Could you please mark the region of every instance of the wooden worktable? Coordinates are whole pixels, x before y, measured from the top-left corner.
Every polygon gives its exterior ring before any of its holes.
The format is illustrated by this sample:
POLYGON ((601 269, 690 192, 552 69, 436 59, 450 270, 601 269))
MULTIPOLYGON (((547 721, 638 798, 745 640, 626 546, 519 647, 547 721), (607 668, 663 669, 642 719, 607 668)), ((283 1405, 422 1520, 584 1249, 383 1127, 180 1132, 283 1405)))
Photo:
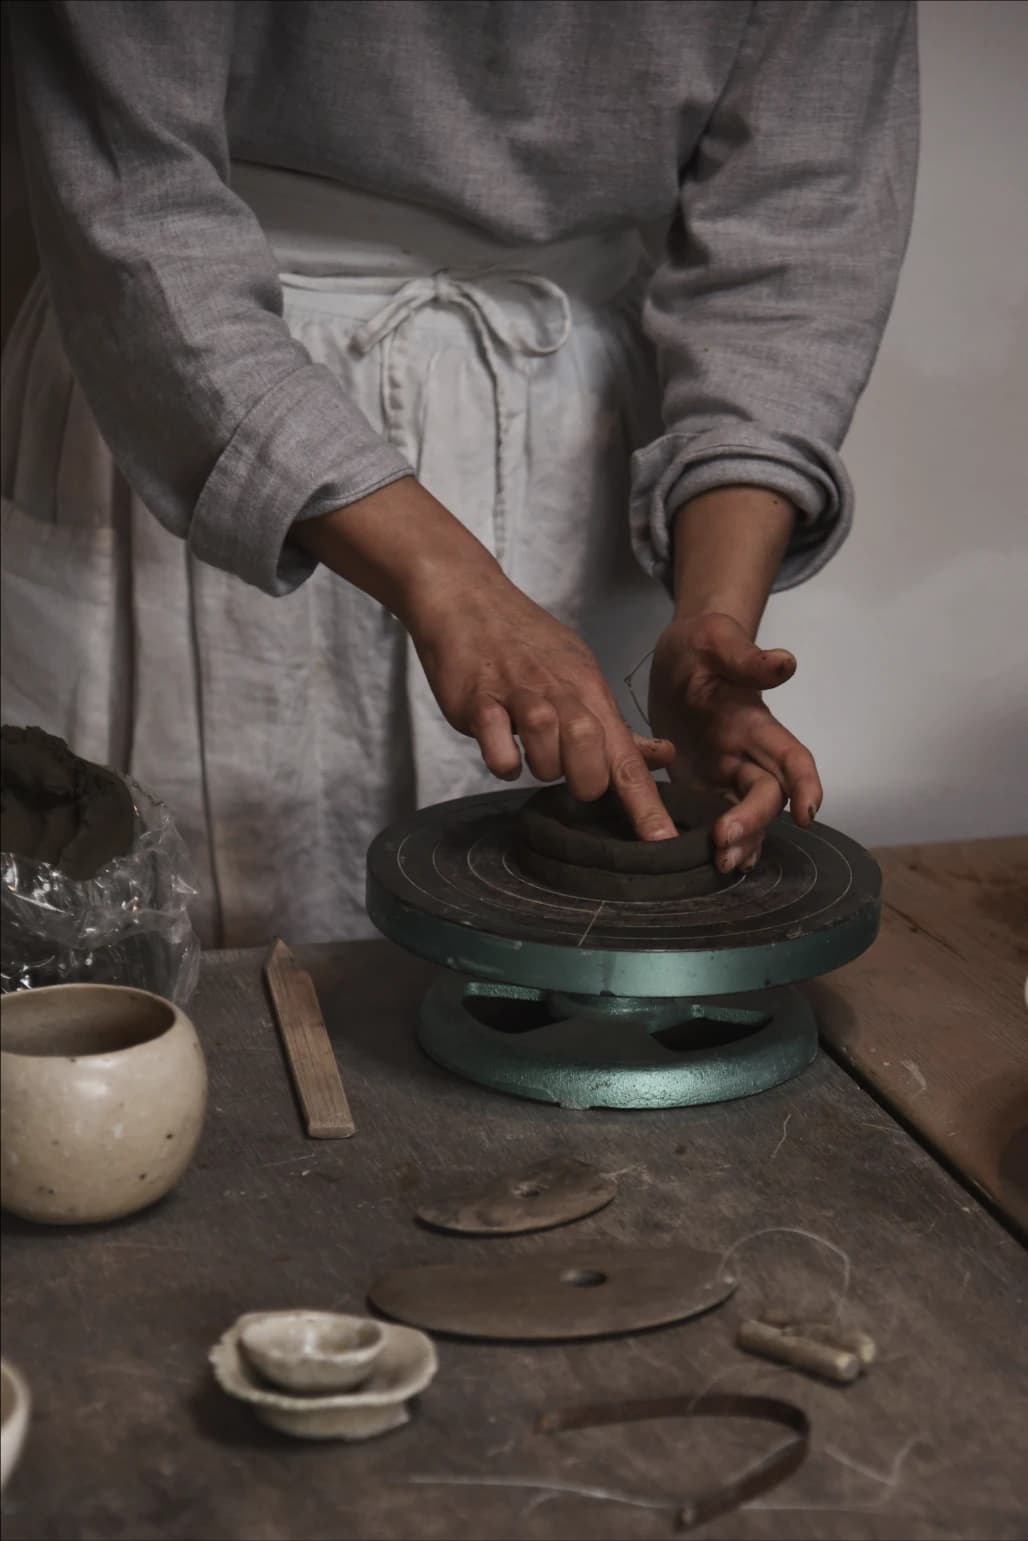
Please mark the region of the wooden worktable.
POLYGON ((882 928, 875 946, 851 967, 811 988, 823 1036, 833 1053, 1021 1235, 1028 1240, 1028 861, 1028 837, 894 848, 877 852, 884 876, 882 928))
POLYGON ((1024 1461, 1026 1256, 1011 1232, 842 1065, 848 1063, 956 1168, 977 1149, 988 1158, 969 1173, 1001 1208, 1017 1211, 1017 1077, 1026 1078, 1025 1041, 1001 1027, 1018 963, 1012 952, 1015 896, 1006 874, 1024 850, 997 842, 951 852, 940 864, 927 850, 888 856, 884 934, 869 957, 816 988, 834 1046, 802 1078, 747 1102, 661 1113, 568 1112, 493 1095, 448 1076, 419 1056, 411 1025, 430 970, 384 943, 356 943, 302 955, 315 976, 359 1129, 351 1142, 304 1140, 253 952, 210 956, 192 1012, 208 1052, 212 1106, 201 1154, 175 1196, 132 1221, 80 1231, 40 1229, 4 1218, 4 1349, 31 1382, 36 1404, 27 1448, 3 1501, 6 1540, 290 1541, 294 1538, 651 1538, 671 1535, 674 1503, 715 1474, 739 1472, 779 1438, 752 1426, 661 1423, 543 1436, 532 1431, 538 1411, 571 1403, 719 1388, 770 1391, 802 1405, 812 1417, 814 1449, 805 1466, 773 1492, 696 1533, 721 1538, 1013 1538, 1025 1535, 1028 1483, 1024 1461), (301 1446, 263 1429, 211 1383, 207 1349, 241 1311, 289 1306, 362 1310, 365 1286, 386 1265, 557 1253, 581 1242, 653 1245, 676 1238, 719 1254, 751 1233, 779 1226, 734 1253, 742 1287, 726 1306, 690 1323, 614 1341, 532 1348, 442 1341, 440 1372, 407 1428, 365 1445, 301 1446), (610 1208, 565 1230, 489 1243, 428 1233, 411 1222, 415 1201, 464 1180, 500 1173, 562 1150, 619 1174, 619 1195, 610 1208), (847 1254, 852 1272, 841 1320, 872 1331, 881 1360, 853 1387, 834 1388, 740 1355, 732 1343, 739 1315, 782 1301, 804 1315, 821 1314, 839 1298, 839 1256, 795 1231, 811 1232, 847 1254), (530 1483, 602 1490, 612 1497, 587 1497, 530 1483))

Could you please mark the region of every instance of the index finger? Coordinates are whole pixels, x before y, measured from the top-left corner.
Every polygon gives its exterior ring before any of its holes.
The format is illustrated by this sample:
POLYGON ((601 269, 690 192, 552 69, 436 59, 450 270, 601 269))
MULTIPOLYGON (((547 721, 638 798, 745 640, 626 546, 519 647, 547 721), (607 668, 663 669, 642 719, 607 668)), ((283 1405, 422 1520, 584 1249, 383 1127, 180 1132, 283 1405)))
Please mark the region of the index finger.
POLYGON ((677 837, 678 831, 666 809, 644 759, 626 729, 615 732, 608 731, 611 782, 639 838, 645 841, 656 841, 677 837))

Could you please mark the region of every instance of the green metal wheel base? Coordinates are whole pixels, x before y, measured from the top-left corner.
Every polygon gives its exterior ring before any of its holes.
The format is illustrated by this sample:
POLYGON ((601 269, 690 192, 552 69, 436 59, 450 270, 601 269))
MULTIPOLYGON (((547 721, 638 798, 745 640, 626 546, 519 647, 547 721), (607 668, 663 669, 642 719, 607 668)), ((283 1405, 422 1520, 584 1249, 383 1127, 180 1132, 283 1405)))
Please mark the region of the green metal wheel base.
POLYGON ((574 1108, 665 1108, 718 1102, 756 1094, 800 1074, 815 1058, 818 1037, 813 1013, 805 998, 789 986, 745 994, 698 999, 585 996, 479 981, 453 973, 439 976, 422 1002, 418 1035, 422 1048, 436 1063, 472 1081, 518 1097, 574 1108))

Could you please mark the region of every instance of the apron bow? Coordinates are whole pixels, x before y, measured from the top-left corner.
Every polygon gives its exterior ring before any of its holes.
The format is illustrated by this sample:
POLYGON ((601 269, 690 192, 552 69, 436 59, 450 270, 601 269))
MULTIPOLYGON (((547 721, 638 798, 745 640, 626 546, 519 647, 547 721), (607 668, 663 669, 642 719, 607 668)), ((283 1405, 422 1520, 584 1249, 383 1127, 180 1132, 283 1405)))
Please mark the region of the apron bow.
MULTIPOLYGON (((451 306, 468 317, 492 385, 495 420, 493 534, 496 559, 503 564, 508 542, 510 491, 516 482, 512 457, 518 452, 511 427, 525 403, 525 386, 518 360, 555 354, 567 341, 573 325, 569 299, 556 283, 536 273, 493 269, 462 275, 443 270, 409 280, 352 336, 351 346, 362 357, 384 343, 389 353, 394 333, 416 313, 432 305, 451 306)), ((384 413, 393 441, 403 446, 409 431, 401 419, 406 392, 401 370, 391 367, 393 361, 387 355, 384 373, 390 384, 384 396, 384 413)), ((416 434, 418 470, 420 475, 420 434, 416 434)))

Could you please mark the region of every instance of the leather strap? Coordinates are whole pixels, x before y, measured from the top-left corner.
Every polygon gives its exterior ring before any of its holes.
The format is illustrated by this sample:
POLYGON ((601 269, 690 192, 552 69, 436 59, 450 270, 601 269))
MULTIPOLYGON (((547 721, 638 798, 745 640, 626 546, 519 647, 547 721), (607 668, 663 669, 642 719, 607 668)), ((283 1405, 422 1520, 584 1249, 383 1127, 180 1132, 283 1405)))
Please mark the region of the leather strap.
POLYGON ((795 1436, 788 1443, 773 1450, 739 1476, 717 1487, 712 1487, 680 1503, 677 1513, 677 1530, 687 1532, 737 1508, 778 1485, 802 1465, 809 1451, 811 1426, 807 1413, 796 1405, 777 1398, 737 1393, 709 1393, 696 1396, 680 1395, 559 1409, 543 1414, 537 1422, 537 1432, 552 1434, 567 1430, 639 1421, 673 1418, 726 1418, 755 1419, 783 1427, 795 1436))

